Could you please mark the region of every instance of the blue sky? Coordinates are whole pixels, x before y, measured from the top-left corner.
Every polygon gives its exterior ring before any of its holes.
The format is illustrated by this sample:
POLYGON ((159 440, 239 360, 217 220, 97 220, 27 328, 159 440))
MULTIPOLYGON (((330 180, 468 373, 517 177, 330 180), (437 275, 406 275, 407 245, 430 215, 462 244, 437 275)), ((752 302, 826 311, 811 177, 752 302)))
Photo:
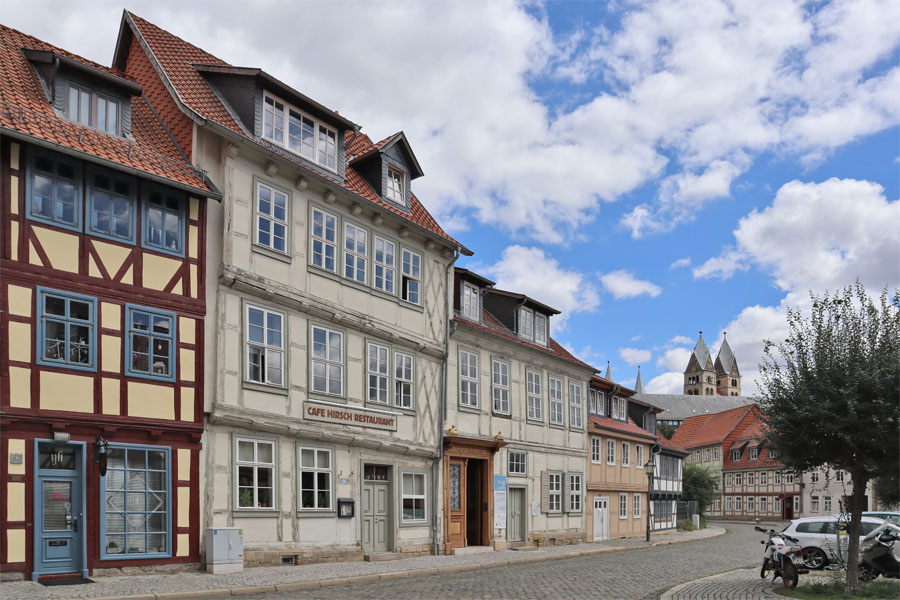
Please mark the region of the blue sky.
POLYGON ((3 4, 1 22, 108 65, 124 7, 234 64, 260 67, 352 119, 375 140, 404 129, 426 173, 412 188, 443 225, 477 254, 461 263, 496 280, 499 287, 524 292, 565 312, 552 324, 554 337, 590 363, 603 368, 609 359, 616 379, 631 386, 640 364, 648 391, 681 393, 681 375, 699 329, 715 352, 725 330, 744 375, 744 391, 752 393, 764 338, 781 339, 786 307, 806 305, 810 290, 820 293, 860 280, 871 290, 900 285, 900 128, 899 3, 886 1, 692 0, 585 2, 304 2, 210 3, 137 1, 124 6, 114 2, 3 4))

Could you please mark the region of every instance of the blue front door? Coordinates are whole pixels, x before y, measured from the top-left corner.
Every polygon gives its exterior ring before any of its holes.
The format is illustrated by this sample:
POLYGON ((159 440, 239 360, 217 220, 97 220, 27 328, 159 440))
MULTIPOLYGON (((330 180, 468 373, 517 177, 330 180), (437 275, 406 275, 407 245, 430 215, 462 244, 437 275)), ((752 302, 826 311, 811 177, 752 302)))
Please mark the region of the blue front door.
POLYGON ((87 572, 84 563, 84 493, 83 444, 44 442, 38 441, 36 451, 35 512, 35 564, 33 574, 35 580, 42 575, 65 573, 75 573, 86 576, 87 572))

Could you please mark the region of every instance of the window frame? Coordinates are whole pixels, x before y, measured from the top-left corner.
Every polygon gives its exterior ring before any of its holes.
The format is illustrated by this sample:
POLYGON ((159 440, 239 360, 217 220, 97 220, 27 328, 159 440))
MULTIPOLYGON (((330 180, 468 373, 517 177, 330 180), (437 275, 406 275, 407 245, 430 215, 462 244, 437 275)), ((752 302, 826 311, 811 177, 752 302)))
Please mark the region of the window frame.
POLYGON ((284 149, 305 161, 332 173, 338 174, 341 161, 340 145, 340 134, 339 130, 312 116, 307 112, 266 90, 263 91, 261 130, 259 132, 261 138, 284 149), (327 161, 323 163, 319 160, 320 154, 325 151, 320 147, 320 137, 322 130, 334 136, 334 167, 328 166, 327 161), (312 140, 312 157, 302 152, 303 144, 302 132, 303 128, 302 118, 308 119, 314 124, 312 140), (301 117, 301 129, 300 146, 295 150, 289 143, 290 136, 291 112, 301 117), (281 124, 282 140, 278 141, 274 136, 274 103, 281 103, 281 124), (273 137, 266 135, 266 127, 265 118, 267 109, 268 99, 273 100, 273 137))
POLYGON ((613 438, 607 438, 606 455, 606 464, 612 466, 616 465, 616 440, 613 438))
POLYGON ((768 504, 766 496, 760 496, 758 504, 758 513, 768 513, 768 504))
POLYGON ((392 384, 393 380, 392 373, 392 351, 389 345, 373 341, 367 341, 365 345, 366 352, 365 365, 365 386, 366 392, 365 403, 390 407, 393 395, 392 384), (384 402, 378 399, 381 386, 376 386, 376 399, 372 398, 373 387, 372 382, 374 377, 380 383, 383 379, 384 385, 384 402), (372 371, 372 353, 374 349, 376 353, 375 359, 378 364, 378 370, 372 371), (382 351, 384 355, 384 372, 380 370, 382 351))
POLYGON ((337 512, 336 503, 334 454, 334 448, 329 446, 312 446, 297 444, 296 451, 297 460, 296 511, 298 515, 305 516, 312 514, 333 514, 337 512), (316 505, 318 504, 319 484, 319 473, 329 473, 329 507, 303 507, 303 487, 302 476, 304 472, 312 472, 314 484, 312 490, 316 505), (302 456, 304 450, 313 452, 315 467, 304 467, 302 463, 302 456), (328 468, 320 467, 318 463, 319 452, 324 452, 328 454, 328 468))
POLYGON ((555 471, 548 471, 548 513, 558 514, 563 512, 563 472, 555 471), (556 485, 553 483, 556 479, 556 485), (558 503, 555 508, 553 506, 558 503))
POLYGON ((644 446, 640 444, 635 444, 635 462, 634 467, 641 470, 644 466, 644 446))
POLYGON ((751 448, 749 451, 749 460, 757 460, 758 456, 758 449, 756 448, 751 448))
POLYGON ((717 446, 713 447, 713 460, 719 460, 719 448, 720 447, 717 446))
POLYGON ((406 174, 403 170, 392 164, 387 164, 384 199, 395 204, 408 208, 406 190, 406 174), (400 197, 394 197, 392 193, 394 181, 399 184, 399 189, 395 191, 400 197), (398 174, 399 178, 391 177, 398 174))
POLYGON ((400 517, 398 521, 398 526, 405 527, 426 526, 430 524, 429 502, 428 498, 430 489, 429 484, 428 471, 415 469, 401 469, 399 475, 399 493, 400 501, 397 506, 400 512, 400 517), (423 503, 423 507, 424 519, 405 519, 403 514, 404 502, 407 498, 414 500, 421 499, 423 503), (423 477, 423 494, 405 494, 403 486, 405 476, 412 476, 414 482, 416 477, 423 477))
POLYGON ((547 316, 535 311, 534 316, 533 339, 534 343, 543 346, 547 346, 549 338, 549 324, 547 316), (543 323, 542 327, 540 329, 538 326, 539 321, 543 323), (539 336, 539 332, 543 333, 539 336))
POLYGON ((271 309, 265 306, 244 301, 242 308, 243 312, 243 383, 255 386, 262 386, 276 390, 284 390, 288 388, 288 375, 289 371, 288 360, 287 326, 288 322, 287 314, 281 311, 271 309), (250 378, 250 346, 260 347, 264 353, 267 366, 269 353, 281 353, 282 375, 280 383, 273 383, 268 381, 268 368, 263 372, 263 381, 255 381, 250 378), (264 343, 251 342, 249 336, 250 325, 249 318, 251 309, 263 312, 264 343), (268 344, 268 318, 270 314, 279 316, 281 320, 281 328, 280 332, 281 342, 280 349, 268 344))
POLYGON ((289 260, 292 258, 292 226, 292 195, 290 191, 254 175, 253 180, 253 222, 252 226, 253 236, 252 246, 256 250, 261 250, 265 253, 274 253, 277 258, 285 258, 289 260), (272 214, 263 214, 260 209, 260 191, 263 187, 268 189, 270 193, 270 204, 272 208, 272 214), (270 226, 273 230, 269 232, 271 244, 266 244, 260 241, 260 219, 264 219, 270 222, 270 226), (284 219, 278 219, 274 214, 275 204, 274 197, 276 193, 285 197, 284 219), (274 228, 277 224, 284 227, 284 250, 279 250, 274 246, 274 228))
POLYGON ((601 417, 605 416, 605 402, 606 400, 605 393, 590 386, 589 393, 589 415, 597 416, 601 417))
POLYGON ((26 218, 32 221, 76 232, 82 232, 84 223, 83 212, 84 191, 83 186, 83 171, 82 162, 66 156, 34 147, 28 147, 26 159, 26 218), (34 179, 37 172, 52 176, 54 183, 54 193, 52 215, 56 213, 57 198, 55 194, 57 187, 56 179, 60 177, 57 173, 56 162, 65 164, 73 169, 73 179, 62 178, 72 182, 74 201, 73 213, 75 218, 74 222, 61 221, 34 214, 34 198, 35 190, 34 179), (54 165, 53 173, 37 169, 35 162, 37 157, 52 161, 54 165))
MULTIPOLYGON (((138 205, 138 184, 135 178, 97 165, 87 164, 85 171, 85 201, 86 207, 84 219, 84 225, 85 233, 93 237, 97 237, 123 244, 135 245, 137 238, 136 228, 138 205), (95 175, 107 176, 115 185, 115 182, 125 183, 131 188, 128 196, 129 208, 129 233, 127 237, 95 230, 93 227, 95 175)), ((110 203, 114 202, 112 197, 117 196, 121 198, 121 194, 115 194, 109 189, 110 203)), ((112 216, 112 206, 110 206, 110 216, 112 216)))
POLYGON ((400 273, 400 299, 416 306, 422 306, 422 295, 424 268, 424 260, 422 254, 401 246, 400 251, 401 258, 400 273), (413 283, 418 284, 415 292, 416 300, 410 300, 411 293, 407 285, 413 283), (419 273, 418 277, 413 276, 413 257, 418 258, 418 267, 419 273), (407 264, 406 257, 408 254, 410 259, 407 264), (408 263, 410 265, 408 273, 406 266, 408 263))
POLYGON ((595 436, 591 435, 591 464, 602 464, 602 436, 595 436))
POLYGON ((631 467, 630 442, 626 441, 622 441, 621 467, 631 467))
POLYGON ((279 445, 277 440, 273 438, 254 436, 245 436, 235 434, 233 444, 233 513, 240 516, 259 515, 274 517, 278 515, 279 497, 279 482, 278 457, 279 445), (239 482, 240 472, 240 466, 253 467, 253 507, 240 507, 240 488, 248 486, 240 486, 239 482), (271 469, 272 475, 272 506, 266 507, 258 507, 259 478, 257 474, 259 468, 271 469), (239 452, 240 442, 253 442, 254 456, 254 461, 241 461, 239 452), (260 443, 272 445, 272 463, 265 463, 258 460, 258 447, 260 443))
POLYGON ((633 493, 633 518, 638 519, 642 516, 642 497, 640 493, 633 493))
POLYGON ((337 233, 342 230, 340 218, 335 214, 311 203, 309 219, 309 253, 308 264, 312 267, 335 275, 342 276, 339 266, 343 266, 341 259, 342 253, 340 252, 342 236, 337 233), (329 242, 325 236, 327 232, 327 221, 329 217, 334 220, 334 240, 329 242), (322 265, 315 264, 316 257, 315 245, 317 241, 322 244, 322 265), (316 213, 320 213, 322 217, 322 235, 318 236, 315 233, 316 224, 315 223, 316 213), (334 269, 327 269, 327 247, 333 248, 333 255, 334 269))
POLYGON ((517 312, 517 333, 519 338, 528 341, 533 341, 534 337, 534 311, 531 309, 524 306, 520 306, 517 312), (526 331, 525 324, 531 324, 527 332, 526 331))
POLYGON ((326 332, 326 358, 316 358, 314 351, 309 352, 309 385, 308 389, 311 394, 320 395, 332 398, 346 398, 347 392, 347 355, 346 332, 340 329, 330 327, 314 322, 309 322, 309 348, 314 349, 315 330, 320 329, 326 332), (341 342, 341 362, 338 364, 328 358, 328 342, 330 333, 339 334, 341 342), (335 365, 340 367, 341 390, 337 393, 327 390, 328 370, 328 365, 335 365), (315 374, 315 365, 317 361, 326 364, 326 391, 320 391, 314 388, 315 374))
POLYGON ((393 240, 387 238, 383 236, 373 233, 372 250, 372 287, 380 292, 394 296, 398 296, 397 275, 397 261, 399 244, 393 240), (381 261, 378 260, 378 247, 379 241, 383 246, 382 254, 386 258, 381 261), (392 246, 391 259, 391 264, 389 265, 386 260, 388 246, 392 246), (382 271, 382 287, 378 286, 379 274, 379 267, 382 271), (388 283, 390 283, 392 289, 386 289, 388 283))
POLYGON ((526 422, 530 422, 543 424, 543 374, 541 370, 526 368, 526 422), (533 392, 536 383, 537 393, 533 392))
POLYGON ((569 427, 578 430, 584 429, 584 388, 581 382, 569 380, 568 384, 569 402, 569 427))
POLYGON ((619 492, 619 520, 628 520, 628 494, 623 492, 619 492))
MULTIPOLYGON (((491 383, 492 409, 493 413, 503 415, 511 415, 511 407, 510 362, 501 359, 492 357, 491 364, 491 383), (498 367, 505 367, 506 384, 498 383, 498 367), (502 396, 505 391, 505 409, 502 408, 503 404, 502 396), (501 408, 498 408, 498 391, 500 394, 500 400, 501 408)), ((499 377, 502 381, 503 376, 502 369, 500 369, 499 377)))
POLYGON ((582 473, 578 472, 570 472, 566 474, 568 494, 566 510, 567 513, 579 513, 583 512, 584 506, 584 500, 583 496, 584 488, 584 479, 582 473))
MULTIPOLYGON (((86 127, 114 137, 121 137, 121 124, 122 104, 121 100, 84 85, 71 81, 66 81, 66 88, 63 115, 66 120, 80 126, 86 127), (72 90, 76 90, 80 93, 88 94, 88 113, 86 122, 82 122, 72 115, 70 109, 70 96, 72 90), (102 98, 108 104, 113 104, 117 106, 115 122, 113 129, 99 127, 99 102, 102 98)), ((104 120, 108 122, 108 109, 104 120)), ((79 94, 79 114, 81 105, 79 94)))
POLYGON ((736 472, 738 473, 734 473, 734 486, 737 487, 742 487, 743 485, 742 481, 743 481, 741 472, 736 472))
POLYGON ((415 356, 412 352, 398 350, 394 349, 392 353, 393 359, 393 366, 392 370, 393 376, 393 407, 402 410, 415 411, 416 406, 415 399, 415 379, 416 375, 415 356), (398 356, 406 357, 410 359, 410 375, 409 379, 401 378, 398 373, 398 356), (408 407, 401 404, 400 401, 402 395, 397 388, 401 385, 409 385, 409 398, 410 404, 408 407))
MULTIPOLYGON (((143 190, 141 212, 142 223, 141 230, 141 247, 146 250, 183 258, 185 257, 186 235, 185 237, 187 215, 188 198, 186 192, 176 191, 161 185, 146 181, 142 186, 143 190), (177 198, 180 206, 178 213, 178 222, 179 226, 178 239, 179 246, 177 250, 173 250, 149 241, 150 221, 149 217, 150 205, 150 195, 154 190, 164 197, 177 198)), ((167 215, 169 211, 164 206, 163 210, 167 215)))
POLYGON ((366 228, 348 219, 342 219, 342 250, 341 255, 343 259, 341 262, 342 267, 340 273, 341 277, 362 285, 369 286, 369 271, 370 231, 366 228), (364 235, 364 250, 361 254, 356 248, 358 241, 354 234, 354 250, 347 250, 348 228, 352 228, 356 232, 362 232, 364 235), (347 257, 353 257, 354 261, 353 270, 353 276, 347 276, 347 257), (363 280, 358 279, 359 263, 362 259, 363 269, 363 280))
POLYGON ((35 291, 36 301, 36 320, 35 335, 36 339, 35 354, 35 360, 38 365, 67 369, 91 372, 98 372, 98 320, 97 316, 98 298, 36 285, 35 291), (47 318, 65 323, 65 353, 66 357, 70 356, 69 324, 73 324, 88 327, 89 363, 70 363, 68 358, 63 361, 44 357, 47 318), (66 306, 66 316, 61 318, 57 315, 45 315, 45 299, 48 295, 65 300, 66 306), (72 320, 69 316, 69 303, 72 299, 89 305, 89 316, 87 320, 77 319, 72 320))
POLYGON ((481 322, 481 299, 480 288, 468 282, 463 281, 460 287, 460 312, 462 317, 477 322, 481 322))
MULTIPOLYGON (((125 307, 125 364, 124 374, 129 377, 134 377, 152 380, 174 382, 177 377, 178 342, 177 329, 178 316, 173 312, 127 303, 125 307), (170 335, 161 337, 167 337, 169 341, 169 375, 157 375, 150 372, 146 373, 132 370, 133 360, 133 327, 132 316, 135 311, 148 314, 152 316, 160 316, 170 320, 170 335)), ((153 358, 152 343, 155 335, 151 330, 148 334, 151 346, 149 356, 153 358)))
POLYGON ((471 410, 480 410, 479 387, 479 353, 468 349, 459 348, 458 353, 458 369, 459 393, 458 402, 460 407, 471 410), (474 398, 474 403, 464 402, 464 387, 469 389, 467 393, 470 398, 474 398), (464 354, 474 358, 474 366, 471 365, 469 359, 463 360, 464 354), (464 366, 467 372, 474 367, 474 375, 463 372, 464 366), (463 386, 463 382, 467 382, 467 386, 463 386))
POLYGON ((548 376, 548 421, 551 426, 565 427, 565 407, 564 382, 561 377, 548 376), (554 398, 554 384, 558 384, 558 398, 554 398), (554 419, 554 409, 558 408, 558 419, 554 419))
POLYGON ((527 477, 528 473, 527 464, 527 452, 523 450, 509 450, 507 458, 507 474, 510 476, 514 476, 527 477), (521 457, 521 461, 522 471, 514 471, 512 467, 514 462, 513 455, 521 457))

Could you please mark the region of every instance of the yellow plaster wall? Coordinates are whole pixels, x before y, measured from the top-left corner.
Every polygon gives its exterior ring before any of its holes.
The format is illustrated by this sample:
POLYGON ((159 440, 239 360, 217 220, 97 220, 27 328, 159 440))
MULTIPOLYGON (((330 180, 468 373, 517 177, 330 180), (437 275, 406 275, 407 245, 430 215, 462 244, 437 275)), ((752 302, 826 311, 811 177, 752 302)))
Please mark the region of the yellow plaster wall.
POLYGON ((188 245, 189 257, 196 259, 198 256, 198 246, 199 228, 195 226, 189 226, 189 243, 188 245))
POLYGON ((25 521, 25 482, 8 482, 7 487, 7 520, 10 522, 16 522, 25 521))
POLYGON ((103 328, 116 330, 120 330, 121 326, 121 309, 120 305, 103 302, 101 305, 101 324, 103 328))
POLYGON ((184 421, 194 421, 194 389, 189 387, 181 387, 181 402, 180 419, 184 421))
POLYGON ((178 517, 177 527, 190 527, 190 514, 189 510, 190 504, 190 488, 186 486, 177 487, 178 517))
POLYGON ((130 285, 133 285, 134 273, 134 269, 133 265, 130 265, 124 274, 121 280, 122 283, 130 285))
POLYGON ((128 416, 175 420, 174 388, 169 386, 155 385, 141 383, 130 381, 128 385, 128 416))
POLYGON ((188 344, 195 344, 196 325, 196 321, 193 319, 185 317, 179 317, 179 339, 181 343, 188 344))
POLYGON ((18 214, 19 200, 19 180, 18 176, 10 176, 10 193, 11 203, 10 201, 12 215, 18 214))
POLYGON ((89 276, 97 278, 103 278, 102 274, 96 263, 96 259, 90 254, 88 257, 88 272, 89 276))
POLYGON ((18 222, 13 221, 10 223, 11 229, 11 258, 14 262, 18 260, 19 230, 18 222))
POLYGON ((197 220, 199 217, 199 201, 197 198, 191 197, 189 201, 190 204, 189 209, 190 220, 197 220))
POLYGON ((25 561, 25 529, 7 529, 7 563, 17 563, 25 561))
POLYGON ((8 323, 9 347, 9 359, 14 361, 31 362, 31 349, 32 329, 30 324, 11 321, 8 323))
POLYGON ((34 240, 28 242, 29 250, 29 263, 36 266, 43 266, 43 264, 35 249, 34 240))
MULTIPOLYGON (((8 454, 19 453, 25 456, 25 440, 21 439, 8 439, 8 454)), ((13 475, 26 473, 25 463, 24 460, 22 464, 12 464, 8 462, 8 474, 13 475)), ((9 457, 7 457, 7 461, 9 461, 9 457)))
POLYGON ((178 471, 177 476, 180 481, 191 481, 191 451, 186 448, 178 448, 178 471))
POLYGON ((101 345, 102 355, 101 360, 102 370, 116 373, 120 372, 121 356, 121 338, 115 336, 103 335, 101 345))
POLYGON ((177 534, 177 547, 176 556, 187 556, 189 553, 189 534, 177 534))
POLYGON ((195 353, 193 350, 185 349, 179 349, 179 368, 181 375, 180 380, 192 382, 195 380, 195 353))
POLYGON ((40 408, 46 410, 61 410, 77 412, 94 412, 93 377, 43 371, 40 375, 40 408))
POLYGON ((119 415, 121 411, 120 404, 120 381, 117 379, 107 378, 103 378, 102 383, 102 412, 105 414, 119 415))
POLYGON ((30 317, 32 313, 32 289, 14 285, 8 285, 8 306, 10 314, 19 316, 30 317))
POLYGON ((94 247, 101 259, 110 277, 114 277, 132 251, 131 248, 124 247, 106 243, 96 240, 92 240, 94 247))
POLYGON ((190 278, 189 297, 197 297, 198 293, 198 272, 197 265, 190 265, 190 278))
POLYGON ((15 170, 19 170, 20 158, 20 145, 17 143, 11 141, 10 148, 10 165, 11 169, 15 170))
POLYGON ((144 287, 161 291, 165 288, 182 264, 181 260, 177 259, 164 257, 148 253, 144 253, 143 258, 143 270, 142 274, 144 287))
POLYGON ((10 406, 15 407, 29 408, 31 405, 31 370, 27 368, 11 366, 9 368, 10 392, 10 406))
POLYGON ((47 229, 40 227, 34 227, 33 230, 37 237, 53 268, 74 273, 78 273, 79 245, 79 238, 74 234, 47 229))

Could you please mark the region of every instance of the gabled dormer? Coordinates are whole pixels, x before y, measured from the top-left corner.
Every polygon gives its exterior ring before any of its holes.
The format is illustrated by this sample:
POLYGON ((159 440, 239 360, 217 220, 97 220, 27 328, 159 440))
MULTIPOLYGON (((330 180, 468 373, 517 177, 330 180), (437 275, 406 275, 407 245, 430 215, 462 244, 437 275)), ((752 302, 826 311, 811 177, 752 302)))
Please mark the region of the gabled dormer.
POLYGON ((133 81, 56 52, 49 50, 23 49, 23 53, 36 69, 48 100, 59 117, 115 137, 131 139, 131 98, 142 94, 142 87, 133 81))
POLYGON ((483 306, 482 299, 484 290, 493 286, 494 282, 466 269, 454 268, 454 314, 464 319, 478 323, 482 322, 482 310, 483 306))
POLYGON ((345 177, 346 159, 344 135, 347 130, 358 131, 357 125, 258 68, 235 67, 227 65, 193 64, 193 68, 201 74, 229 111, 232 117, 247 134, 287 151, 321 173, 343 181, 345 177))
POLYGON ((364 154, 350 158, 350 163, 379 195, 383 201, 403 210, 411 211, 411 181, 422 176, 423 172, 404 133, 401 131, 375 144, 364 154))
POLYGON ((495 289, 491 289, 484 297, 485 308, 508 328, 516 333, 521 340, 541 346, 549 346, 549 316, 560 314, 558 310, 543 304, 525 295, 495 289))

